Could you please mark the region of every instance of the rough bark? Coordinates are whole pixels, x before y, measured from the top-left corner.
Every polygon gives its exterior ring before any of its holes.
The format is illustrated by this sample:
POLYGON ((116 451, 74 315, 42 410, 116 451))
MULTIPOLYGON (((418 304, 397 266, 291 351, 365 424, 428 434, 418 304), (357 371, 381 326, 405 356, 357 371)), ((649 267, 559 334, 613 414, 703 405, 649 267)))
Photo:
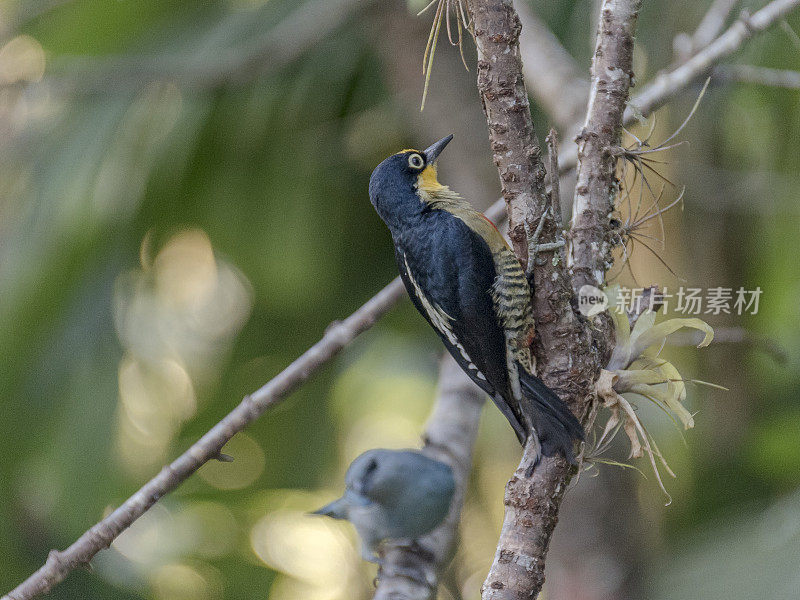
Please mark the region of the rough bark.
MULTIPOLYGON (((523 264, 529 261, 526 230, 533 231, 549 207, 539 144, 534 131, 522 73, 519 46, 520 23, 510 0, 475 0, 471 3, 478 55, 478 86, 487 120, 490 142, 494 153, 509 216, 510 236, 517 254, 523 264)), ((506 511, 494 561, 483 587, 483 600, 535 597, 544 581, 544 563, 550 537, 557 521, 558 508, 573 470, 562 457, 545 457, 535 470, 536 450, 530 443, 525 449, 518 469, 507 485, 505 499, 506 511)), ((584 414, 592 398, 592 384, 599 365, 597 349, 593 347, 590 329, 582 324, 571 308, 572 291, 562 248, 533 263, 534 294, 533 303, 538 330, 534 350, 539 362, 539 375, 579 414, 584 414)), ((548 216, 539 242, 553 242, 561 229, 552 217, 548 216)))
POLYGON ((613 243, 610 237, 609 217, 613 211, 618 185, 616 174, 617 157, 607 150, 619 145, 624 112, 633 76, 632 65, 635 27, 642 0, 603 0, 592 67, 592 82, 586 120, 578 139, 578 162, 571 231, 570 263, 573 273, 573 286, 577 293, 585 284, 597 287, 603 284, 606 270, 611 266, 613 243))
POLYGON ((546 208, 545 169, 541 159, 541 148, 532 124, 529 101, 522 76, 519 43, 521 25, 511 0, 489 2, 481 1, 470 2, 478 53, 477 82, 490 134, 489 136, 495 164, 501 180, 502 194, 506 202, 509 221, 509 234, 515 251, 523 264, 527 264, 527 239, 525 223, 530 217, 538 223, 546 208))
MULTIPOLYGON (((508 207, 512 240, 521 259, 528 249, 521 242, 525 229, 523 219, 528 216, 528 231, 548 209, 548 199, 543 193, 542 165, 527 103, 520 96, 525 90, 519 56, 519 21, 510 2, 505 0, 474 0, 472 6, 479 57, 478 88, 481 93, 489 127, 489 135, 508 207), (523 201, 534 205, 524 211, 523 201)), ((507 485, 505 498, 506 512, 494 561, 483 587, 483 600, 532 598, 538 594, 544 581, 544 566, 550 538, 557 522, 558 510, 573 470, 562 457, 545 457, 534 470, 535 453, 529 445, 525 450, 519 467, 507 485)), ((594 397, 593 381, 605 358, 606 334, 593 335, 596 330, 573 313, 571 282, 565 271, 564 252, 557 250, 553 258, 534 265, 534 312, 537 323, 537 340, 534 347, 543 380, 580 415, 587 415, 594 397)), ((590 110, 586 128, 597 126, 606 139, 613 140, 620 127, 630 80, 633 27, 640 3, 613 2, 604 7, 598 37, 599 55, 605 52, 604 70, 625 77, 593 76, 591 97, 595 102, 595 109, 609 111, 604 120, 590 110), (608 100, 597 99, 602 93, 608 100)), ((613 162, 589 161, 583 168, 584 176, 593 180, 608 180, 609 168, 613 179, 613 162)), ((584 238, 597 232, 579 228, 572 241, 591 246, 584 238)), ((605 237, 610 226, 607 218, 598 228, 605 237)), ((595 143, 587 149, 593 153, 606 148, 595 143)), ((605 189, 605 200, 609 203, 614 189, 605 189)), ((549 236, 553 236, 555 228, 551 222, 549 236)))

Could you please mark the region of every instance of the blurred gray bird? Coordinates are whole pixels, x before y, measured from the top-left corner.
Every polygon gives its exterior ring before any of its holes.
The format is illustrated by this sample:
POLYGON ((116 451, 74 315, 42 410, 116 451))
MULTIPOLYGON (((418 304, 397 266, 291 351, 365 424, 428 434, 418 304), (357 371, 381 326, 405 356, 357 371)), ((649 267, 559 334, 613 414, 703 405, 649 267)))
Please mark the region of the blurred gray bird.
POLYGON ((416 450, 399 450, 373 449, 362 454, 351 463, 345 477, 346 488, 343 496, 313 513, 351 521, 362 541, 361 555, 366 561, 380 563, 376 550, 384 540, 401 540, 410 544, 418 538, 436 528, 447 516, 455 488, 455 481, 451 467, 416 450))

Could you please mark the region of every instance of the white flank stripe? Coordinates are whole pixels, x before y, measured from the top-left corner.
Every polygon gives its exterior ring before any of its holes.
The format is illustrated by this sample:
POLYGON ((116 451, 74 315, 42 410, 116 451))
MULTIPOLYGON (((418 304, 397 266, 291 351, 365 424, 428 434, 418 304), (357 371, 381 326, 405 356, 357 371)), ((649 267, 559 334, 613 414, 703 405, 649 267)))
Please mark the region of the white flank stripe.
POLYGON ((432 323, 437 330, 446 337, 451 344, 456 347, 463 358, 468 364, 468 368, 474 371, 477 377, 482 380, 486 381, 486 377, 480 372, 467 353, 462 345, 458 340, 450 325, 453 318, 449 315, 439 306, 432 303, 423 292, 413 276, 405 254, 403 254, 407 275, 413 286, 416 294, 432 323))

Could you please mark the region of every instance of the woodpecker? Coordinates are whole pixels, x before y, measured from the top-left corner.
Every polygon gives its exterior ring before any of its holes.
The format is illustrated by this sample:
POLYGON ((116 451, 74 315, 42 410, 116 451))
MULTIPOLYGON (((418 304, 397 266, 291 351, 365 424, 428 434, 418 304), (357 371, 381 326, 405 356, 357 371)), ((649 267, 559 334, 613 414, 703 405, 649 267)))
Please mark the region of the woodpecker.
POLYGON ((573 442, 584 438, 583 428, 564 402, 535 375, 535 362, 530 350, 535 328, 531 304, 531 288, 519 261, 495 226, 458 194, 438 182, 436 160, 453 136, 448 135, 423 151, 407 149, 387 158, 372 173, 369 185, 370 200, 392 235, 399 272, 414 305, 437 333, 450 353, 470 378, 490 396, 512 426, 520 442, 524 444, 532 437, 539 455, 551 456, 560 451, 569 461, 574 462, 573 442))

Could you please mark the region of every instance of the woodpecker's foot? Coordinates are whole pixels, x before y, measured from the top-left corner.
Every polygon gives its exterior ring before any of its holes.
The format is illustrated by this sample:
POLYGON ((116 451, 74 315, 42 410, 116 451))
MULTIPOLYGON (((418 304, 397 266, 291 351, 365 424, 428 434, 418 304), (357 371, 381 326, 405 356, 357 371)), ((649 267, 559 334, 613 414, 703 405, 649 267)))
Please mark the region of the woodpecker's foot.
POLYGON ((525 225, 526 233, 528 240, 528 266, 527 271, 530 273, 534 264, 535 259, 538 253, 555 250, 565 245, 565 241, 561 239, 554 242, 539 244, 538 243, 546 218, 552 214, 551 209, 547 209, 540 219, 535 231, 531 232, 526 220, 525 225))

